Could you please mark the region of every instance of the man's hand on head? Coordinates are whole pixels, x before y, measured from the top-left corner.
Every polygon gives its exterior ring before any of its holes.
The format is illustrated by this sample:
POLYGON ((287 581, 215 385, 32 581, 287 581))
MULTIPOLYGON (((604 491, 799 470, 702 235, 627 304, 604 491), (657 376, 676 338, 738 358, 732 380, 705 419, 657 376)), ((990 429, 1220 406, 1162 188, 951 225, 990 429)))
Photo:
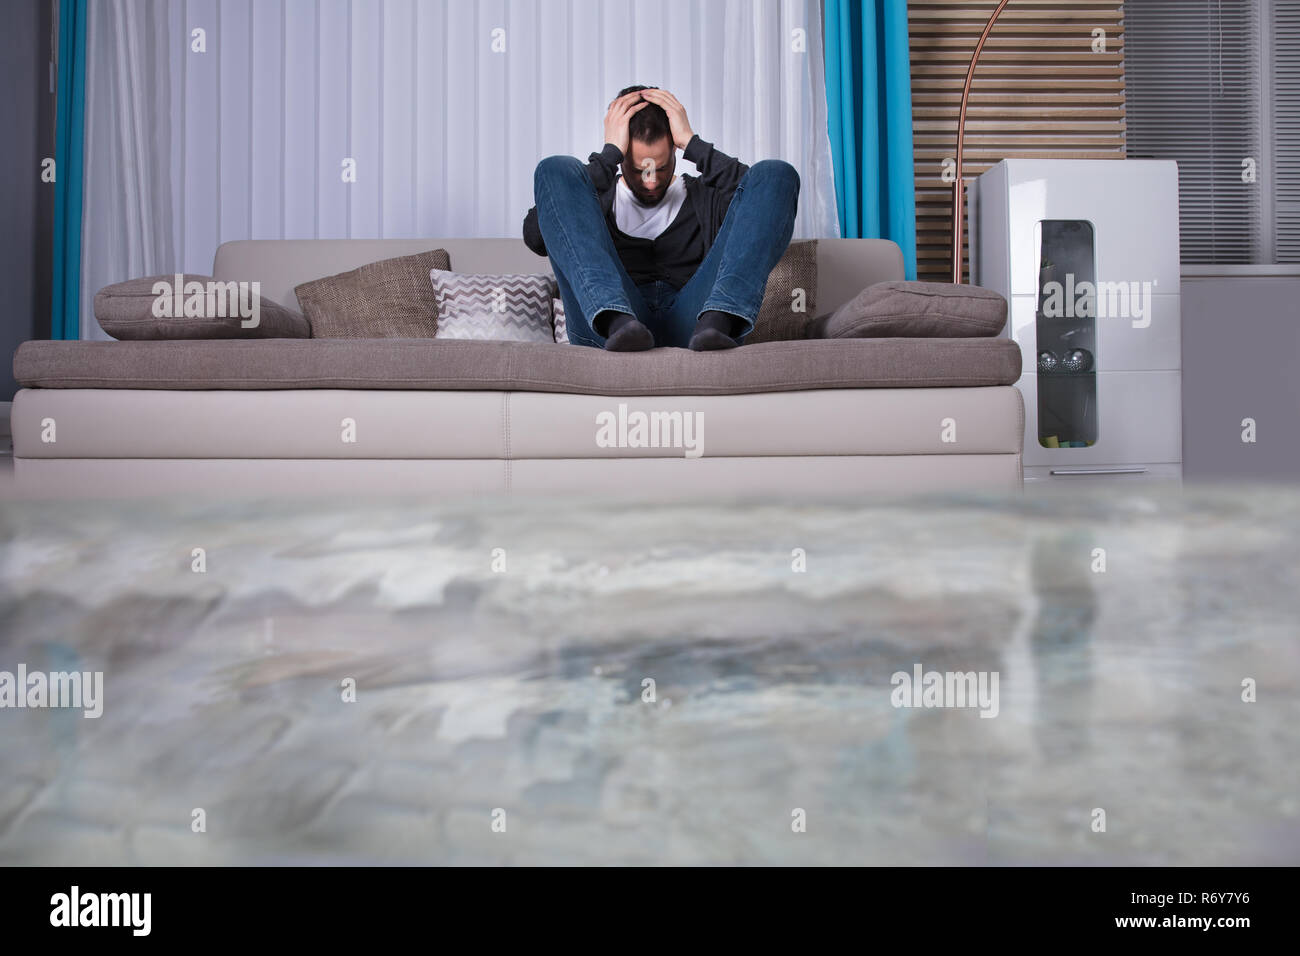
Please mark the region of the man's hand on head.
POLYGON ((629 123, 631 116, 649 104, 640 97, 643 91, 635 91, 617 98, 611 102, 604 121, 605 142, 613 144, 626 156, 629 145, 629 123))
POLYGON ((664 109, 669 119, 671 134, 676 148, 683 149, 687 146, 695 134, 691 127, 684 107, 673 94, 665 90, 652 88, 638 91, 640 95, 664 109))

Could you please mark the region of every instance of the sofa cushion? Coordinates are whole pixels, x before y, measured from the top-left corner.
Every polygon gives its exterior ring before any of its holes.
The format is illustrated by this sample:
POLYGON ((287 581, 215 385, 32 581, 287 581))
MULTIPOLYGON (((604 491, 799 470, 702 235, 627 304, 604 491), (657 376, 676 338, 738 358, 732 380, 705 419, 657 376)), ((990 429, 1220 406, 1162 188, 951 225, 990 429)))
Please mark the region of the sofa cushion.
POLYGON ((495 341, 555 342, 552 320, 552 300, 557 290, 554 278, 547 274, 461 274, 434 268, 428 275, 438 303, 439 321, 438 338, 495 341))
POLYGON ((867 337, 936 337, 997 336, 1006 324, 1007 301, 997 292, 976 286, 934 282, 894 280, 872 284, 832 314, 820 317, 809 327, 810 337, 838 338, 867 337))
POLYGON ((95 295, 93 309, 96 319, 107 334, 120 340, 251 338, 308 338, 311 329, 303 316, 256 294, 256 289, 248 284, 220 282, 207 275, 184 274, 138 278, 104 287, 95 295), (244 322, 254 320, 257 324, 245 328, 244 322), (175 294, 180 279, 180 295, 175 294))
POLYGON ((744 340, 745 345, 806 338, 809 322, 815 314, 818 276, 817 265, 817 239, 791 242, 768 276, 763 301, 752 332, 744 340), (797 289, 804 290, 802 297, 797 300, 793 292, 797 289), (803 307, 802 311, 794 310, 799 304, 803 307))
MULTIPOLYGON (((627 396, 498 391, 289 390, 267 391, 212 390, 190 391, 25 389, 18 392, 13 415, 19 458, 81 460, 90 489, 104 460, 154 459, 137 469, 137 479, 160 478, 157 459, 203 459, 216 472, 240 464, 230 459, 299 460, 320 466, 329 460, 381 460, 397 469, 413 460, 564 460, 698 457, 697 465, 719 457, 747 457, 752 471, 763 473, 783 456, 923 455, 967 459, 977 455, 1019 453, 1024 439, 1023 404, 1016 387, 982 389, 832 389, 738 395, 627 396), (958 442, 945 442, 940 423, 960 403, 958 442), (339 421, 346 417, 358 423, 358 442, 339 441, 339 421), (628 441, 598 442, 603 423, 627 430, 628 441), (59 423, 58 442, 41 442, 46 417, 59 423), (635 421, 644 414, 646 429, 639 435, 635 421)), ((312 492, 330 470, 325 468, 303 475, 312 492)), ((421 491, 444 491, 435 474, 421 491)), ((194 492, 187 481, 168 488, 169 493, 194 492)), ((826 464, 825 459, 804 457, 813 472, 826 464)), ((628 475, 605 475, 620 485, 628 475)), ((563 354, 574 350, 540 346, 563 354)))
POLYGON ((433 338, 438 330, 437 301, 428 279, 430 269, 450 269, 450 258, 445 248, 377 261, 346 272, 300 284, 294 290, 315 338, 433 338))
POLYGON ((831 388, 979 386, 1014 384, 1021 375, 1022 357, 1017 342, 1002 336, 952 339, 915 338, 816 340, 766 343, 710 353, 665 347, 632 354, 577 347, 558 348, 552 343, 418 339, 344 340, 340 339, 180 342, 97 342, 32 340, 21 344, 14 357, 14 377, 25 388, 276 389, 509 390, 611 395, 679 394, 727 394, 831 388))

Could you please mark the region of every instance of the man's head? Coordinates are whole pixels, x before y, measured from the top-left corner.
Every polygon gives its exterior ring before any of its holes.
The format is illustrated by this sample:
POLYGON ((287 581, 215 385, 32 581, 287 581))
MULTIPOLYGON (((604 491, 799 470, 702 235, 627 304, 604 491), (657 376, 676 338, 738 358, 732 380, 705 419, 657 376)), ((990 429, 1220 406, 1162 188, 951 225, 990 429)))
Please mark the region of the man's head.
MULTIPOLYGON (((622 164, 622 170, 626 183, 638 201, 647 206, 657 204, 663 197, 674 176, 676 154, 668 118, 663 108, 653 103, 648 103, 629 118, 629 145, 622 164)), ((617 96, 653 87, 638 85, 622 89, 617 96)))

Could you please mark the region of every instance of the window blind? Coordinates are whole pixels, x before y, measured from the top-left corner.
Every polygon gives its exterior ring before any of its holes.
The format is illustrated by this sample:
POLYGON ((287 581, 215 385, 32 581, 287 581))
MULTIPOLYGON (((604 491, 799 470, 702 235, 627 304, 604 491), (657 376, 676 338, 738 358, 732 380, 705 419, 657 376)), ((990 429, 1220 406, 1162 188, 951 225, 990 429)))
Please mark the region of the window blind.
POLYGON ((1257 263, 1272 255, 1264 246, 1261 211, 1272 173, 1261 130, 1260 0, 1131 0, 1125 6, 1128 158, 1176 159, 1179 169, 1181 261, 1195 264, 1257 263))
POLYGON ((1272 154, 1275 160, 1274 184, 1276 235, 1276 260, 1283 263, 1300 263, 1300 0, 1274 0, 1269 31, 1274 43, 1272 62, 1273 136, 1272 154))

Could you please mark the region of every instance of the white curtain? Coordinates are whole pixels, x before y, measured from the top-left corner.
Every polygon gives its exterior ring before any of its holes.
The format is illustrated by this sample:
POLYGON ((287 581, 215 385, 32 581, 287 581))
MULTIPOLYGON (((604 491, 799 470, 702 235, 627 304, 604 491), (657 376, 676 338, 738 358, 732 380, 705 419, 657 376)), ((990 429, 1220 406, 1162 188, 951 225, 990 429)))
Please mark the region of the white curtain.
POLYGON ((179 211, 173 203, 171 118, 173 114, 171 0, 96 0, 88 5, 80 314, 81 339, 108 339, 93 317, 93 294, 105 285, 131 278, 172 271, 179 260, 179 211))
MULTIPOLYGON (((85 216, 83 224, 82 337, 102 338, 89 307, 96 288, 134 276, 184 271, 208 273, 220 242, 246 238, 521 236, 521 222, 532 203, 532 171, 541 157, 561 152, 583 158, 602 147, 605 107, 621 87, 640 83, 667 88, 682 101, 695 132, 748 164, 766 158, 783 158, 799 169, 802 185, 795 237, 839 236, 826 114, 819 0, 236 0, 98 0, 89 5, 85 216)), ((696 172, 680 159, 679 171, 696 172)))

